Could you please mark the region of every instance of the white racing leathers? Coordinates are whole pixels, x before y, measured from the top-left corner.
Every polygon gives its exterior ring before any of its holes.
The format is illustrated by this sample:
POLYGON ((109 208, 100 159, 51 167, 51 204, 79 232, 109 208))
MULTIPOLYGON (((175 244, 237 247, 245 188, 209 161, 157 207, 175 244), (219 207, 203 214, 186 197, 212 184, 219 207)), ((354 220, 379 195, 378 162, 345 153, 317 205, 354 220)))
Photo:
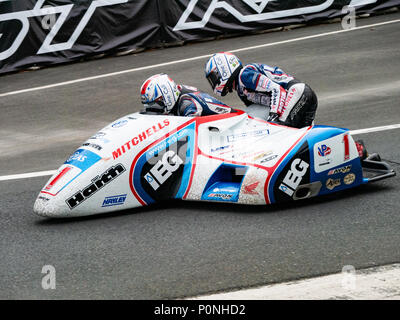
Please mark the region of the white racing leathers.
POLYGON ((239 98, 248 106, 252 104, 264 105, 270 108, 270 121, 276 121, 286 125, 299 128, 311 125, 315 117, 318 102, 315 94, 311 88, 306 84, 300 82, 293 77, 285 73, 278 67, 274 68, 264 64, 248 64, 243 68, 239 74, 238 80, 236 83, 236 88, 239 98))

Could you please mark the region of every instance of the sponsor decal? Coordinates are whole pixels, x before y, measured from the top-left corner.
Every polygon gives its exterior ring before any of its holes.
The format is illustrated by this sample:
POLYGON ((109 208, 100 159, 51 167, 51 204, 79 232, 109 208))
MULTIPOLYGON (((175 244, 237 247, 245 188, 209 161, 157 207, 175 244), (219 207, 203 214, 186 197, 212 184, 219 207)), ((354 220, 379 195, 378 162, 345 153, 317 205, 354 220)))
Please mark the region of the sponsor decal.
POLYGON ((334 169, 333 169, 328 172, 328 175, 342 174, 350 172, 350 171, 352 167, 352 165, 348 165, 340 168, 334 169))
POLYGON ((162 160, 159 160, 150 170, 150 171, 145 174, 144 178, 151 186, 156 191, 167 179, 171 177, 174 172, 179 169, 182 163, 183 165, 183 160, 177 155, 176 155, 174 151, 170 150, 165 153, 162 157, 162 160))
POLYGON ((354 173, 350 173, 346 175, 343 180, 344 184, 348 185, 353 184, 356 178, 356 175, 354 173))
POLYGON ((71 210, 83 202, 90 197, 99 190, 103 188, 114 180, 126 171, 125 167, 121 164, 117 164, 107 170, 99 176, 92 179, 92 183, 77 192, 71 197, 66 200, 67 204, 71 210))
POLYGON ((112 152, 113 159, 117 159, 118 158, 124 154, 133 147, 144 141, 154 134, 161 130, 170 125, 168 118, 157 124, 152 126, 136 136, 112 152))
POLYGON ((255 190, 259 184, 260 182, 258 181, 256 182, 255 182, 251 184, 244 186, 243 193, 246 194, 258 194, 257 190, 256 192, 255 190))
MULTIPOLYGON (((245 152, 241 152, 232 154, 232 158, 237 158, 235 159, 242 160, 257 157, 261 154, 265 154, 264 153, 263 151, 252 152, 254 151, 243 151, 245 152)), ((219 153, 222 154, 224 153, 219 153)), ((232 151, 233 153, 233 150, 232 151)))
POLYGON ((222 58, 218 56, 218 57, 215 58, 216 63, 220 74, 221 74, 223 80, 225 80, 229 78, 230 74, 229 68, 227 64, 227 61, 222 60, 222 58))
POLYGON ((328 161, 324 162, 319 164, 319 166, 322 166, 329 165, 331 162, 330 158, 328 161))
POLYGON ((285 185, 281 184, 279 187, 280 190, 284 192, 290 196, 294 195, 293 194, 293 190, 292 190, 288 187, 285 185))
POLYGON ((274 155, 270 156, 262 160, 261 159, 261 163, 265 163, 273 160, 277 158, 279 156, 277 155, 274 155))
POLYGON ((211 193, 207 196, 210 198, 219 198, 225 200, 231 200, 233 196, 233 194, 225 193, 211 193))
POLYGON ((270 132, 269 129, 260 129, 262 130, 258 130, 250 132, 245 132, 238 134, 231 135, 227 136, 227 141, 229 142, 233 142, 238 140, 256 137, 265 135, 269 135, 270 132))
POLYGON ((91 143, 85 143, 81 146, 88 147, 98 150, 99 151, 103 150, 102 149, 102 147, 100 145, 91 143))
POLYGON ((122 205, 124 204, 127 197, 127 194, 122 194, 124 195, 119 195, 106 197, 103 201, 102 206, 103 207, 108 207, 122 205))
POLYGON ((229 108, 227 108, 219 106, 214 107, 213 105, 209 105, 210 109, 211 109, 220 114, 229 113, 230 113, 231 109, 229 108))
POLYGON ((209 193, 207 197, 210 198, 216 198, 222 200, 231 201, 234 196, 237 192, 237 190, 232 188, 226 187, 222 187, 224 188, 214 188, 211 193, 209 193))
POLYGON ((304 106, 306 102, 306 96, 303 95, 299 101, 296 104, 295 109, 294 107, 290 113, 290 116, 291 120, 294 120, 295 117, 298 113, 304 106))
POLYGON ((91 140, 99 140, 103 143, 106 144, 110 142, 111 141, 105 138, 106 134, 107 133, 101 132, 99 132, 97 133, 88 139, 91 140))
POLYGON ((321 173, 328 170, 333 170, 339 167, 344 167, 350 163, 347 162, 357 158, 358 156, 357 150, 354 143, 349 143, 353 140, 348 132, 344 132, 340 129, 338 130, 330 129, 333 135, 335 132, 342 134, 337 134, 330 138, 323 141, 319 141, 315 144, 313 148, 314 158, 314 169, 316 173, 321 173))
POLYGON ((66 163, 79 162, 84 162, 87 158, 87 156, 82 154, 81 150, 76 152, 72 155, 66 160, 66 163))
POLYGON ((298 158, 296 158, 296 159, 292 161, 290 168, 281 184, 280 183, 279 189, 291 197, 292 197, 294 192, 300 184, 309 167, 308 163, 298 158))
POLYGON ((215 148, 211 148, 210 151, 212 153, 221 151, 229 149, 233 148, 232 147, 232 145, 225 145, 227 146, 223 146, 215 148))
POLYGON ((267 88, 269 84, 270 80, 266 77, 265 76, 262 80, 261 84, 259 84, 260 87, 266 90, 267 90, 267 88))
POLYGON ((194 144, 195 140, 195 121, 184 128, 165 138, 142 154, 138 158, 133 161, 131 169, 131 189, 136 198, 142 203, 150 203, 167 199, 182 198, 185 193, 188 186, 192 168, 192 164, 191 160, 194 154, 195 148, 194 144))
POLYGON ((326 181, 326 185, 327 189, 332 190, 336 187, 340 186, 341 184, 341 183, 340 179, 331 179, 331 178, 326 181))
POLYGON ((38 55, 41 54, 60 51, 69 50, 73 47, 75 43, 91 19, 97 8, 102 7, 120 4, 128 2, 128 0, 93 0, 85 13, 77 25, 75 30, 72 30, 68 33, 71 35, 66 42, 61 42, 53 41, 64 24, 67 18, 71 16, 71 12, 75 5, 62 3, 60 6, 44 6, 45 0, 37 0, 32 10, 22 11, 0 14, 0 22, 14 20, 18 20, 22 26, 13 43, 4 51, 0 52, 0 61, 11 57, 19 48, 30 31, 30 19, 34 17, 40 17, 50 15, 57 15, 57 19, 42 44, 37 53, 38 55))
POLYGON ((71 165, 72 165, 84 171, 96 163, 102 158, 89 150, 83 149, 78 149, 75 153, 68 158, 64 164, 71 165))
POLYGON ((324 157, 330 154, 331 154, 331 148, 324 144, 319 147, 318 148, 318 154, 320 157, 324 157))
POLYGON ((272 103, 270 104, 273 106, 277 106, 278 104, 278 92, 277 90, 273 90, 271 94, 272 103))
POLYGON ((291 100, 292 100, 294 95, 296 92, 296 88, 294 87, 293 86, 290 90, 289 94, 288 94, 286 99, 285 102, 285 109, 289 104, 291 100))
POLYGON ((283 160, 281 165, 276 169, 269 184, 269 198, 272 203, 279 203, 293 200, 295 193, 299 186, 310 183, 310 173, 311 169, 310 158, 310 153, 308 141, 304 141, 296 151, 294 150, 283 160))
POLYGON ((265 152, 261 151, 260 153, 256 153, 256 156, 252 158, 254 159, 251 160, 256 161, 264 157, 266 157, 272 154, 272 151, 265 152))
POLYGON ((112 128, 120 128, 124 126, 128 123, 128 120, 125 119, 123 120, 118 121, 110 126, 112 126, 112 128))

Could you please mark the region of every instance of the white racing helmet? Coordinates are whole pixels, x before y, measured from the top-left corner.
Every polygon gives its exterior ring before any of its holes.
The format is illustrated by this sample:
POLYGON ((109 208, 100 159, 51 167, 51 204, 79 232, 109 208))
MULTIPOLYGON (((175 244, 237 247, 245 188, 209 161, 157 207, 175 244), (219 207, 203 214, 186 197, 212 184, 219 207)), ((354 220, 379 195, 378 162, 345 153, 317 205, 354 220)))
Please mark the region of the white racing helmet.
POLYGON ((141 100, 147 109, 155 112, 166 113, 170 112, 175 105, 181 93, 176 83, 166 74, 158 74, 149 78, 142 84, 141 89, 141 100))
POLYGON ((236 56, 231 53, 227 52, 222 52, 213 55, 207 62, 205 66, 205 75, 211 86, 215 94, 221 96, 225 96, 227 93, 232 91, 233 82, 236 77, 242 68, 242 63, 236 56))

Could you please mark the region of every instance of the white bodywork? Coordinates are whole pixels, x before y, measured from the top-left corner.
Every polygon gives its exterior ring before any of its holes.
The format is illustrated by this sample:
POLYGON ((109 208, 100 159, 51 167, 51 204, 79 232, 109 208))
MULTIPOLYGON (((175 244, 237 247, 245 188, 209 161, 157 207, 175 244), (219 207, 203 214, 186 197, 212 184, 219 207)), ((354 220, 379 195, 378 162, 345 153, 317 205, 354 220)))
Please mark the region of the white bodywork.
MULTIPOLYGON (((192 118, 171 116, 149 115, 134 113, 111 123, 85 142, 59 169, 49 180, 40 193, 34 205, 34 210, 38 215, 53 217, 69 217, 90 215, 137 207, 148 204, 140 195, 133 177, 136 163, 142 154, 155 154, 165 141, 171 142, 186 134, 192 135, 189 139, 194 149, 190 151, 191 157, 184 159, 172 151, 156 162, 151 170, 146 173, 147 183, 156 191, 180 165, 189 165, 190 176, 186 188, 182 189, 180 198, 187 200, 201 200, 210 177, 222 163, 236 164, 246 166, 247 170, 243 178, 237 203, 254 204, 264 204, 269 203, 267 191, 270 176, 289 152, 311 128, 295 129, 276 125, 252 118, 246 113, 232 114, 192 118), (162 168, 162 161, 168 166, 164 173, 156 168, 162 168), (67 201, 75 196, 79 201, 71 200, 72 208, 67 201)), ((359 156, 352 141, 349 161, 359 156)), ((341 164, 343 160, 334 160, 333 165, 341 164)), ((331 148, 342 142, 332 141, 331 148)), ((332 152, 331 156, 336 158, 336 153, 332 152)))

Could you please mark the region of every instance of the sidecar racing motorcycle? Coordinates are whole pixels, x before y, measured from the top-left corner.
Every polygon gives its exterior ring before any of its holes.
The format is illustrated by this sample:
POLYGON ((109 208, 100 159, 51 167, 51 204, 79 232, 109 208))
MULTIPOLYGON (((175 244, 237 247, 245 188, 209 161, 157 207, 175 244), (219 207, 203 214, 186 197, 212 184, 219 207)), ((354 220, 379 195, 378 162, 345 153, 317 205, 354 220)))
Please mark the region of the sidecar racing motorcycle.
POLYGON ((394 170, 377 155, 373 154, 362 160, 349 130, 328 126, 315 125, 299 129, 277 125, 238 110, 232 113, 200 117, 185 117, 134 113, 116 120, 85 141, 61 166, 41 190, 34 205, 34 212, 44 217, 74 217, 91 215, 144 206, 167 199, 235 203, 251 205, 263 205, 310 198, 347 189, 394 176, 394 170))

